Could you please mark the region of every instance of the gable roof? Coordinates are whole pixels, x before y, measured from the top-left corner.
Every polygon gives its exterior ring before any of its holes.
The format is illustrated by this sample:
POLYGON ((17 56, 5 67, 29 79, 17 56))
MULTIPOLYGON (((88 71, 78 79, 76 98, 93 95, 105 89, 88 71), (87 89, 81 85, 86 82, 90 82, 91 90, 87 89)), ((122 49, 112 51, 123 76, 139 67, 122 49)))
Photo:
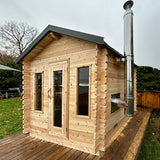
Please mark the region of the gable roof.
POLYGON ((111 47, 104 41, 104 37, 102 37, 86 33, 81 32, 68 29, 55 26, 51 25, 48 25, 40 34, 28 47, 16 60, 16 63, 20 63, 23 59, 24 58, 33 50, 36 46, 45 36, 51 32, 53 32, 69 36, 80 39, 95 43, 101 45, 105 47, 114 53, 118 56, 121 57, 125 57, 122 55, 117 51, 111 47))

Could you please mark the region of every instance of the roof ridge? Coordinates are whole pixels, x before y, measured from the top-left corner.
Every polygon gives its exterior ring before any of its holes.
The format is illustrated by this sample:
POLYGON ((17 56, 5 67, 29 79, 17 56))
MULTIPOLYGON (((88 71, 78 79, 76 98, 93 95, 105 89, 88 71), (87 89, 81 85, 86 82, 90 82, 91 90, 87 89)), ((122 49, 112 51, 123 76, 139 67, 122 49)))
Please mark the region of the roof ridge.
POLYGON ((105 46, 107 48, 112 51, 116 54, 121 57, 123 57, 119 52, 115 50, 111 47, 104 41, 104 37, 99 36, 91 34, 78 31, 73 30, 60 27, 51 25, 48 25, 37 37, 27 48, 16 60, 16 63, 20 63, 21 60, 23 60, 23 58, 27 56, 36 46, 49 32, 53 32, 66 35, 76 38, 84 40, 95 43, 101 45, 105 46))

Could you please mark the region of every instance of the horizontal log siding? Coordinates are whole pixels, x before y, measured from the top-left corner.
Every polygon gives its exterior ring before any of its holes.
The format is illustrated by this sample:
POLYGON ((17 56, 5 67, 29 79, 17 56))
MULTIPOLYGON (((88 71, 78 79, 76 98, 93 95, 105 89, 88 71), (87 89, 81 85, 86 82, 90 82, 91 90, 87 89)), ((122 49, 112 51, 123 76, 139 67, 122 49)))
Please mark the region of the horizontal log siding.
POLYGON ((23 62, 23 67, 22 65, 23 73, 23 83, 22 81, 23 87, 23 133, 27 133, 30 132, 30 116, 31 102, 30 85, 31 84, 30 77, 30 63, 28 62, 23 62), (25 76, 25 80, 24 78, 25 76))
MULTIPOLYGON (((125 74, 124 67, 124 63, 120 62, 116 62, 116 58, 118 58, 113 53, 109 51, 108 57, 108 61, 107 78, 107 107, 106 116, 105 131, 106 135, 105 144, 105 148, 102 150, 105 150, 108 145, 108 140, 107 133, 111 131, 111 129, 114 134, 114 126, 120 122, 125 116, 124 114, 124 110, 125 109, 121 108, 113 113, 111 115, 111 95, 114 94, 120 93, 120 97, 123 101, 124 99, 124 72, 125 74)), ((122 125, 122 123, 118 124, 121 125, 122 125)))
POLYGON ((97 94, 95 91, 97 90, 96 86, 97 72, 96 52, 97 54, 96 44, 67 36, 61 36, 61 38, 57 40, 54 40, 47 45, 44 49, 42 43, 37 53, 38 47, 30 53, 30 55, 23 60, 30 61, 30 70, 25 69, 26 74, 28 74, 29 82, 28 80, 24 81, 24 94, 29 96, 25 97, 24 104, 29 110, 24 110, 25 116, 24 127, 25 131, 29 131, 32 136, 50 141, 70 147, 83 151, 95 154, 95 144, 94 142, 96 138, 95 135, 96 108, 97 94), (48 112, 49 108, 49 101, 47 96, 47 92, 49 88, 49 82, 48 84, 49 76, 49 64, 59 61, 58 62, 68 59, 69 63, 69 110, 69 138, 63 138, 59 136, 61 134, 57 131, 54 135, 50 135, 48 128, 49 114, 48 112), (90 113, 89 117, 79 116, 76 114, 77 108, 76 96, 77 92, 77 67, 82 67, 85 66, 90 66, 90 113), (43 105, 42 112, 38 112, 34 110, 34 74, 37 72, 43 72, 43 105))
POLYGON ((95 148, 96 152, 101 151, 99 150, 104 150, 105 146, 105 140, 106 136, 105 129, 106 115, 107 103, 107 85, 108 87, 107 80, 107 71, 108 63, 107 65, 108 59, 107 54, 108 54, 107 50, 104 48, 98 47, 97 58, 97 94, 97 98, 96 96, 97 102, 97 106, 96 123, 96 135, 95 148))

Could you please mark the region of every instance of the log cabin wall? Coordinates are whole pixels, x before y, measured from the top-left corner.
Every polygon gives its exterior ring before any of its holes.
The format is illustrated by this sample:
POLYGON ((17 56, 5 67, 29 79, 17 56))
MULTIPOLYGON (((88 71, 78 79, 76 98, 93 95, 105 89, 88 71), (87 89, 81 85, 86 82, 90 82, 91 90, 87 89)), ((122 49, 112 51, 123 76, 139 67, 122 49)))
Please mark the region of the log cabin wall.
POLYGON ((117 60, 119 57, 114 54, 110 51, 108 51, 108 61, 107 78, 107 106, 106 116, 105 133, 106 131, 105 147, 102 149, 105 150, 107 146, 108 148, 109 142, 109 141, 113 135, 111 133, 109 137, 108 132, 109 134, 111 130, 113 131, 116 125, 121 125, 121 123, 119 123, 125 116, 124 112, 124 108, 121 108, 116 111, 112 113, 111 112, 111 95, 114 94, 120 94, 120 99, 123 100, 124 100, 124 78, 125 70, 124 63, 122 62, 117 62, 117 60))
POLYGON ((82 40, 67 36, 62 35, 59 39, 51 41, 51 39, 49 44, 44 47, 42 42, 39 46, 39 48, 44 48, 43 50, 36 48, 36 52, 34 50, 23 60, 24 68, 24 107, 24 132, 30 132, 31 136, 39 138, 59 144, 81 150, 87 152, 95 154, 95 143, 96 135, 95 130, 97 103, 97 86, 97 81, 96 83, 97 75, 97 44, 93 43, 82 40), (62 61, 66 61, 68 66, 67 72, 68 76, 68 87, 69 89, 67 94, 68 96, 68 123, 67 134, 62 137, 61 131, 57 130, 55 133, 49 134, 51 133, 49 129, 50 113, 49 107, 50 103, 48 96, 49 83, 50 73, 50 65, 62 61), (83 67, 86 66, 90 66, 89 98, 89 116, 83 116, 77 115, 77 73, 78 67, 83 67), (35 74, 40 72, 42 73, 42 92, 43 90, 42 99, 42 111, 35 111, 35 79, 35 74))
POLYGON ((96 136, 95 147, 95 151, 97 152, 101 150, 104 150, 105 144, 105 139, 106 135, 105 128, 106 119, 107 105, 107 85, 108 87, 107 81, 107 77, 108 59, 108 54, 107 49, 102 47, 98 45, 97 48, 98 48, 97 61, 97 98, 97 106, 96 123, 96 136))
MULTIPOLYGON (((115 134, 119 133, 119 131, 122 125, 126 123, 124 119, 125 115, 124 110, 124 108, 121 108, 113 113, 111 113, 111 95, 119 93, 122 100, 124 100, 125 82, 125 67, 123 62, 117 62, 118 56, 117 56, 113 53, 105 48, 98 46, 97 65, 97 105, 96 132, 95 151, 100 153, 97 154, 103 154, 103 153, 109 145, 111 141, 115 136, 115 134)), ((135 82, 135 89, 136 87, 136 67, 135 70, 135 74, 134 72, 135 82)), ((136 89, 135 91, 135 98, 136 96, 136 89)), ((136 107, 136 102, 135 105, 136 107)))
MULTIPOLYGON (((35 49, 30 52, 30 54, 25 57, 23 61, 23 70, 24 98, 23 106, 24 108, 24 133, 30 132, 31 136, 35 137, 80 150, 83 151, 94 154, 100 154, 100 151, 104 151, 108 146, 108 142, 112 135, 110 131, 113 130, 116 124, 121 125, 120 120, 124 118, 124 109, 122 108, 111 114, 111 95, 114 94, 120 93, 120 98, 124 100, 124 63, 120 62, 116 63, 116 58, 119 58, 115 54, 103 47, 94 43, 63 35, 56 37, 58 39, 53 39, 52 35, 49 35, 37 45, 35 49), (57 128, 55 133, 51 128, 52 110, 49 108, 53 107, 51 96, 53 97, 53 93, 49 93, 51 85, 50 79, 52 75, 51 76, 50 68, 56 64, 62 64, 67 65, 65 80, 68 90, 64 91, 67 93, 65 97, 66 101, 66 113, 68 113, 64 120, 66 120, 64 133, 57 128), (77 115, 77 97, 78 91, 77 87, 78 81, 78 68, 88 66, 89 66, 89 115, 85 116, 77 115), (35 73, 42 73, 42 111, 35 111, 35 73), (107 134, 110 133, 110 136, 107 134)), ((135 74, 135 80, 136 78, 136 72, 135 74)), ((135 98, 136 96, 136 90, 135 92, 135 98)))
MULTIPOLYGON (((116 61, 120 58, 110 51, 108 51, 108 59, 107 75, 107 95, 106 114, 105 133, 106 133, 105 140, 105 145, 101 150, 101 151, 105 151, 107 147, 109 147, 110 144, 112 140, 116 138, 116 136, 118 136, 122 126, 126 124, 124 123, 128 123, 127 121, 125 122, 125 117, 126 117, 124 108, 120 108, 120 109, 112 113, 111 112, 111 95, 114 94, 120 93, 120 98, 121 100, 125 100, 124 94, 125 96, 126 87, 125 83, 126 83, 125 66, 124 62, 116 61)), ((134 110, 135 112, 137 108, 136 105, 137 101, 136 103, 137 89, 136 91, 137 86, 136 71, 136 67, 134 67, 134 110)))
POLYGON ((28 62, 23 62, 22 68, 23 70, 23 75, 22 80, 23 78, 23 84, 22 82, 23 86, 23 130, 24 128, 23 132, 25 133, 28 133, 30 130, 30 110, 31 102, 31 98, 30 89, 31 91, 30 84, 31 84, 30 77, 30 63, 28 62))

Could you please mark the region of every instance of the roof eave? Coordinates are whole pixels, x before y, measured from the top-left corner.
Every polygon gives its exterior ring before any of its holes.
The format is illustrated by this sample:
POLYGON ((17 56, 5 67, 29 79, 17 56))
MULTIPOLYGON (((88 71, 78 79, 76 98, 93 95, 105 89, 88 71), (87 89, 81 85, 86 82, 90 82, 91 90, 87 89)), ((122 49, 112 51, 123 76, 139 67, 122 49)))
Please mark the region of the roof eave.
POLYGON ((47 26, 39 35, 26 49, 16 60, 15 62, 18 64, 19 63, 23 60, 23 58, 29 54, 29 52, 31 52, 33 48, 35 48, 38 43, 49 33, 49 30, 50 26, 47 26))
POLYGON ((87 33, 80 32, 72 30, 59 27, 50 25, 48 25, 40 34, 27 48, 16 60, 16 63, 20 63, 23 59, 24 58, 33 50, 36 46, 48 33, 53 32, 69 36, 76 38, 77 38, 91 42, 101 45, 105 47, 114 53, 118 56, 122 58, 124 58, 124 56, 110 46, 105 42, 103 37, 89 34, 87 33))
POLYGON ((50 25, 48 25, 41 33, 27 48, 16 60, 16 63, 20 63, 23 59, 25 57, 33 50, 36 46, 48 33, 53 32, 61 34, 70 36, 84 40, 95 43, 103 45, 104 41, 104 38, 99 36, 89 34, 85 33, 72 30, 59 27, 50 25))
POLYGON ((121 58, 125 58, 125 56, 121 54, 113 48, 110 46, 104 41, 104 44, 103 44, 106 48, 114 53, 121 58))

